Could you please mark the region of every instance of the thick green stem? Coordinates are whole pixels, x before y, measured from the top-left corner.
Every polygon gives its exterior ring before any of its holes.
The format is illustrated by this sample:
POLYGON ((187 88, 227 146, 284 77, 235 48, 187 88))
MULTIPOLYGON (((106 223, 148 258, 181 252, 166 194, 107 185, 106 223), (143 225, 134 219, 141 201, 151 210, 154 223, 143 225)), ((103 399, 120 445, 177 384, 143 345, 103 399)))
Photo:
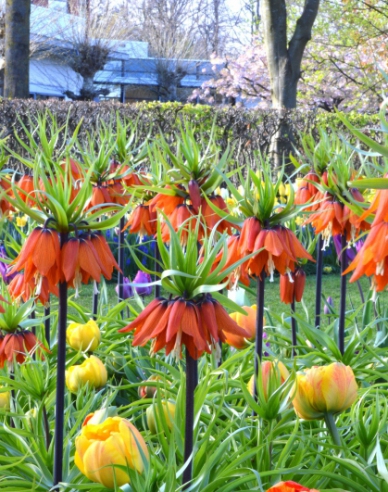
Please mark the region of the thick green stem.
POLYGON ((334 444, 339 447, 342 447, 342 444, 340 436, 338 430, 336 426, 334 417, 332 413, 326 413, 324 417, 325 422, 328 430, 332 438, 334 444))

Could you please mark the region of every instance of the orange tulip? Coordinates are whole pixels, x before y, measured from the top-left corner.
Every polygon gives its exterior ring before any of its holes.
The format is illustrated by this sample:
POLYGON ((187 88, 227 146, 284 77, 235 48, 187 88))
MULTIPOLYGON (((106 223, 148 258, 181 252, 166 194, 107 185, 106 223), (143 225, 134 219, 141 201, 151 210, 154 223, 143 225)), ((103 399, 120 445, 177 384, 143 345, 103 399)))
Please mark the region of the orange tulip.
POLYGON ((150 207, 147 205, 138 205, 132 212, 129 219, 123 230, 124 231, 130 226, 129 233, 137 233, 141 239, 147 235, 152 236, 156 234, 157 224, 157 220, 156 213, 150 210, 150 207))
POLYGON ((288 481, 284 482, 280 482, 277 484, 269 488, 266 492, 320 492, 317 490, 308 488, 302 485, 292 481, 288 481))
POLYGON ((227 333, 245 337, 250 336, 247 331, 239 327, 235 321, 230 317, 222 306, 209 295, 198 301, 177 298, 170 300, 161 298, 153 300, 137 318, 119 332, 127 332, 135 329, 133 346, 139 345, 144 346, 149 340, 154 339, 152 346, 152 352, 156 352, 165 347, 167 355, 173 352, 176 357, 181 357, 182 344, 186 346, 193 359, 197 359, 205 352, 211 353, 211 348, 217 350, 219 340, 225 342, 227 333))
POLYGON ((244 306, 241 308, 248 313, 244 315, 238 312, 232 313, 229 316, 242 328, 249 334, 247 337, 243 337, 233 334, 225 333, 226 343, 238 349, 243 349, 246 345, 246 339, 254 340, 256 333, 256 326, 257 306, 255 305, 250 306, 252 307, 244 306))

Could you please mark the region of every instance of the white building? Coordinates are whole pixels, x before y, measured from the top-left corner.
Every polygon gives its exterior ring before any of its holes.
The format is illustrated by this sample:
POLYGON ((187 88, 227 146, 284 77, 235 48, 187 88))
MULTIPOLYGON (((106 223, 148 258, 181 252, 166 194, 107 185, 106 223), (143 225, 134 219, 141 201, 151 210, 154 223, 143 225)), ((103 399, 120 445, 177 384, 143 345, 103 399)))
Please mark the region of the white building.
MULTIPOLYGON (((186 100, 194 88, 198 87, 210 77, 210 62, 201 60, 178 60, 153 58, 148 56, 148 44, 144 42, 112 40, 106 43, 112 44, 108 60, 103 70, 97 73, 94 79, 95 85, 109 90, 108 98, 114 98, 122 101, 147 100, 163 100, 160 73, 169 70, 178 74, 176 86, 176 100, 186 100), (164 70, 160 70, 162 65, 164 70)), ((32 56, 30 62, 30 92, 32 97, 39 99, 51 97, 66 98, 65 93, 68 91, 78 95, 82 84, 82 77, 71 69, 61 57, 60 53, 73 48, 67 37, 70 29, 75 31, 84 29, 85 18, 69 13, 68 0, 32 0, 31 13, 31 36, 32 56), (34 54, 34 46, 40 47, 34 54)))

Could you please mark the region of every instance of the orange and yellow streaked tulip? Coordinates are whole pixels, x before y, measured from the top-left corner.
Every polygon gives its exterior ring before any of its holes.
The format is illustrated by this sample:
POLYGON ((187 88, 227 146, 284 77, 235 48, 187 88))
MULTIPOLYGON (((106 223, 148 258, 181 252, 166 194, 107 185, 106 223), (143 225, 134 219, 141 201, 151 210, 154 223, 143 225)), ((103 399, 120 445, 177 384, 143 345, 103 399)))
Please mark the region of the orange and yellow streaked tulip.
POLYGON ((338 362, 325 366, 315 366, 302 372, 297 374, 296 380, 295 395, 292 403, 298 416, 307 420, 311 420, 324 418, 326 414, 337 414, 346 410, 356 401, 358 388, 353 371, 350 367, 338 362))
POLYGON ((145 466, 144 461, 149 461, 149 454, 144 440, 139 432, 128 420, 116 416, 109 417, 100 423, 94 423, 92 418, 82 427, 80 435, 76 439, 75 444, 76 448, 75 459, 75 464, 86 477, 111 489, 129 483, 129 476, 124 467, 128 467, 142 473, 145 466), (121 465, 120 468, 114 465, 121 465))
MULTIPOLYGON (((262 382, 263 391, 263 395, 266 401, 268 401, 269 393, 270 390, 275 391, 287 380, 290 375, 285 365, 280 361, 274 360, 276 361, 263 361, 261 364, 261 371, 260 371, 262 382)), ((254 391, 254 374, 248 382, 248 390, 253 397, 254 391)))
POLYGON ((243 349, 246 345, 246 339, 254 339, 256 332, 256 326, 257 306, 255 305, 250 306, 252 307, 244 306, 241 308, 248 314, 244 315, 238 312, 230 313, 229 316, 242 328, 247 331, 249 335, 247 337, 243 337, 227 333, 225 336, 226 338, 226 343, 238 349, 243 349))
POLYGON ((285 482, 280 482, 269 488, 266 492, 320 492, 317 490, 308 488, 302 485, 292 481, 287 481, 285 482))
POLYGON ((82 364, 69 367, 66 371, 65 378, 67 387, 71 392, 75 393, 79 391, 79 389, 87 384, 91 387, 97 389, 102 387, 106 384, 108 376, 107 375, 107 371, 103 363, 97 357, 92 355, 92 356, 86 359, 82 364))
POLYGON ((95 321, 91 319, 87 323, 83 324, 79 323, 71 323, 68 327, 66 333, 67 342, 69 346, 75 350, 80 351, 84 351, 86 350, 91 351, 95 351, 100 343, 101 337, 100 329, 95 321))

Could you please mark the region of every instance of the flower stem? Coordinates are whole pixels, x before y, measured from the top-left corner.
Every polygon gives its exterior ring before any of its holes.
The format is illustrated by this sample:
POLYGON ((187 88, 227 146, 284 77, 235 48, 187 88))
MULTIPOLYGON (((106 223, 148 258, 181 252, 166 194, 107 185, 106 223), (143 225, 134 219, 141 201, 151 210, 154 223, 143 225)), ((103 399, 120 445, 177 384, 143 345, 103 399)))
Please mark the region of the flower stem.
MULTIPOLYGON (((262 278, 258 277, 257 280, 257 303, 256 326, 256 336, 255 349, 254 372, 254 398, 256 402, 258 398, 257 387, 257 379, 259 371, 259 365, 262 359, 263 341, 263 327, 264 305, 265 279, 265 273, 263 270, 262 274, 262 278)), ((255 412, 252 413, 255 415, 255 412)))
POLYGON ((186 467, 183 473, 183 490, 187 489, 190 485, 190 481, 192 480, 193 446, 194 424, 194 392, 198 382, 198 369, 197 360, 193 359, 190 355, 186 347, 186 400, 185 433, 184 460, 186 467))
POLYGON ((117 283, 118 281, 118 300, 120 303, 123 299, 123 294, 124 284, 123 280, 124 272, 124 232, 123 230, 125 226, 125 220, 123 216, 120 220, 119 227, 120 230, 118 240, 118 263, 121 271, 118 272, 117 283))
POLYGON ((334 444, 339 447, 342 447, 341 439, 338 430, 336 426, 334 417, 332 413, 325 413, 324 419, 326 424, 326 426, 332 438, 334 444))
MULTIPOLYGON (((159 273, 161 271, 160 260, 160 252, 159 250, 157 241, 155 241, 155 271, 159 273)), ((155 298, 161 297, 160 296, 161 291, 161 287, 160 285, 156 285, 155 288, 155 298)), ((158 280, 157 276, 155 276, 155 281, 158 280)))
POLYGON ((322 286, 323 258, 322 247, 323 249, 323 239, 320 233, 317 243, 316 248, 317 263, 316 261, 316 291, 315 314, 315 327, 319 328, 320 326, 321 306, 322 286))
POLYGON ((50 305, 48 305, 48 306, 44 308, 44 314, 45 318, 46 318, 44 323, 45 329, 45 336, 47 343, 48 347, 50 347, 50 305))
POLYGON ((51 440, 49 424, 48 419, 47 411, 45 406, 43 403, 42 411, 43 419, 43 423, 45 432, 45 436, 46 448, 48 450, 50 446, 50 442, 51 440))
MULTIPOLYGON (((62 481, 64 426, 64 411, 65 389, 65 375, 66 353, 66 336, 67 314, 67 282, 59 282, 59 315, 58 326, 57 371, 56 401, 55 426, 54 436, 55 440, 54 447, 54 486, 56 486, 62 481)), ((67 238, 67 233, 60 233, 61 246, 62 248, 67 238)))
POLYGON ((346 294, 347 280, 346 275, 343 274, 347 267, 347 245, 346 234, 341 234, 341 273, 340 296, 340 300, 339 323, 339 335, 338 333, 339 341, 339 348, 342 355, 344 354, 345 348, 345 324, 346 302, 346 294))
POLYGON ((95 320, 97 319, 98 301, 98 292, 94 291, 93 294, 93 305, 92 310, 93 320, 95 320))
POLYGON ((295 317, 295 299, 293 299, 291 303, 291 328, 292 344, 293 348, 292 352, 294 357, 298 354, 296 354, 296 350, 295 348, 297 344, 297 325, 295 317))

